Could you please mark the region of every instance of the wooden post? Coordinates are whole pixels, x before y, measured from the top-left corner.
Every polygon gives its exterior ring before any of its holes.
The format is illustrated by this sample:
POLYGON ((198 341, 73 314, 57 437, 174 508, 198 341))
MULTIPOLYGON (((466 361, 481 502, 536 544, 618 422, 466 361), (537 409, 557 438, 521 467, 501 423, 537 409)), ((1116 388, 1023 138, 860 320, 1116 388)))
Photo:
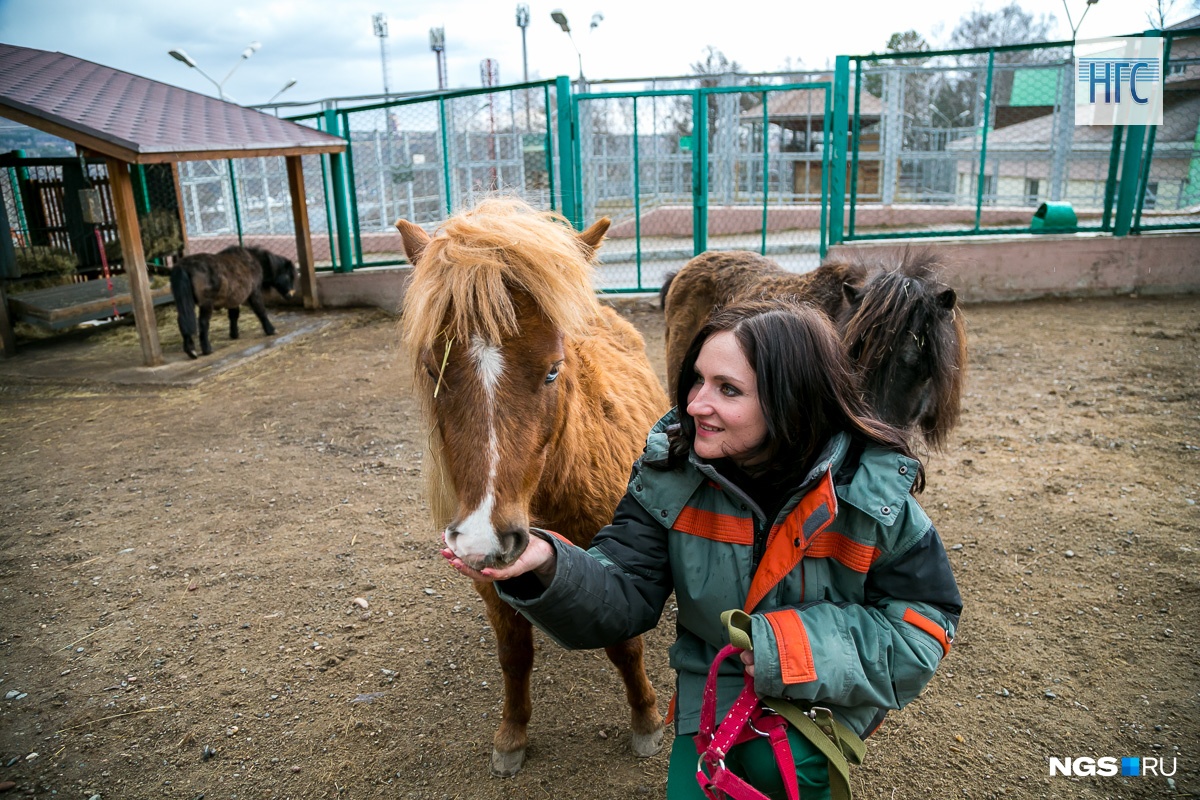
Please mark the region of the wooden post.
POLYGON ((19 277, 13 244, 5 204, 0 201, 0 230, 5 233, 0 238, 0 343, 3 347, 3 357, 12 358, 16 353, 15 337, 8 309, 8 304, 4 285, 5 279, 19 277))
POLYGON ((290 155, 285 157, 296 239, 297 255, 303 301, 306 309, 320 309, 320 302, 317 287, 312 243, 308 217, 301 155, 290 155))
POLYGON ((106 161, 125 269, 131 289, 133 310, 145 366, 156 366, 164 363, 157 328, 157 324, 145 258, 141 240, 131 179, 126 162, 110 157, 106 161))
POLYGON ((7 298, 1 281, 0 284, 0 343, 3 347, 3 358, 10 358, 16 355, 16 348, 15 337, 9 315, 7 298))

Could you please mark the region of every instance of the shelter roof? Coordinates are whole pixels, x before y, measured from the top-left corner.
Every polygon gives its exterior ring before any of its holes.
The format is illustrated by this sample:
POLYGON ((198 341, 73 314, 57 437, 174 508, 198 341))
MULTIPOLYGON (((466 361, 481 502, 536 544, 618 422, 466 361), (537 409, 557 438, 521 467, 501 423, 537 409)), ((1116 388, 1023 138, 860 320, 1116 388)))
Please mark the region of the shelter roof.
MULTIPOLYGON (((767 97, 767 110, 769 123, 787 127, 804 127, 807 123, 816 129, 820 128, 825 111, 825 89, 795 89, 791 90, 770 92, 767 97)), ((869 122, 877 120, 882 113, 882 100, 864 90, 859 97, 859 119, 869 122)), ((762 120, 762 103, 758 102, 744 111, 741 115, 742 122, 750 122, 762 120)), ((850 99, 853 103, 853 92, 850 99)))
POLYGON ((0 43, 0 115, 72 141, 91 151, 132 163, 152 163, 275 155, 299 155, 342 151, 347 145, 343 139, 248 108, 64 54, 0 43))

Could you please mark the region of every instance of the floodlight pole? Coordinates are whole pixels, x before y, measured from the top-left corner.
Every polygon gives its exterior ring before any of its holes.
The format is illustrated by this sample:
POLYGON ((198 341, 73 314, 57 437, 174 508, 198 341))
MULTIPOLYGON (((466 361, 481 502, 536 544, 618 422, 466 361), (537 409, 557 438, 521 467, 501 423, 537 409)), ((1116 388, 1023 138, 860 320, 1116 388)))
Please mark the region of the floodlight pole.
MULTIPOLYGON (((530 13, 528 4, 521 3, 516 6, 516 24, 521 29, 523 68, 523 83, 529 83, 526 40, 526 29, 530 20, 530 13)), ((528 131, 532 128, 528 90, 523 91, 525 104, 526 120, 526 127, 528 131)))
POLYGON ((431 49, 435 54, 437 61, 438 90, 445 90, 447 82, 444 51, 445 51, 445 35, 444 28, 430 28, 430 43, 431 49))
POLYGON ((388 80, 388 68, 387 61, 386 42, 388 35, 388 28, 386 15, 382 13, 375 13, 372 17, 373 29, 374 35, 379 38, 382 70, 383 87, 385 99, 390 99, 388 80))

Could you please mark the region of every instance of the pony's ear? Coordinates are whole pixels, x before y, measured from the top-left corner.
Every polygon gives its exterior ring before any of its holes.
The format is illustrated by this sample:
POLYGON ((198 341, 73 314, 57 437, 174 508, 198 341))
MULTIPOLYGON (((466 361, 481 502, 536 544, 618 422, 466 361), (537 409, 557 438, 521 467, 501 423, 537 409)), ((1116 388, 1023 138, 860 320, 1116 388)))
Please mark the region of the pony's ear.
POLYGON ((952 288, 948 288, 938 294, 937 299, 939 305, 946 310, 954 309, 956 302, 956 293, 952 288))
POLYGON ((419 259, 430 239, 429 235, 420 227, 403 219, 398 219, 394 224, 401 235, 404 249, 410 263, 415 265, 419 259))
POLYGON ((845 301, 848 305, 853 307, 858 303, 862 296, 862 287, 853 284, 848 282, 843 282, 842 287, 843 296, 845 301))
POLYGON ((577 238, 583 246, 585 254, 590 259, 600 247, 605 235, 611 224, 611 219, 607 217, 603 217, 583 231, 577 234, 577 238))

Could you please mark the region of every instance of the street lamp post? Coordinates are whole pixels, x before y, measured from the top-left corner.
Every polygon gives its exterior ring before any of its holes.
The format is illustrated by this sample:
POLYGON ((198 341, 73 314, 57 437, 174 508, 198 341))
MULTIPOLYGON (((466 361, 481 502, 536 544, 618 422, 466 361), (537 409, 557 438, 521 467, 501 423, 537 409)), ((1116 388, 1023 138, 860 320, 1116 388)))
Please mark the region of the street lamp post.
POLYGON ((202 70, 195 61, 183 49, 173 49, 168 51, 169 55, 189 67, 197 70, 201 75, 212 83, 217 89, 220 99, 227 101, 231 99, 223 92, 223 87, 239 66, 261 48, 261 42, 253 41, 243 50, 239 59, 234 64, 222 80, 218 82, 202 70))
POLYGON ((285 92, 297 84, 297 79, 291 79, 267 101, 266 105, 268 105, 285 92))
POLYGON ((582 63, 582 57, 580 52, 573 40, 573 38, 567 17, 561 9, 556 9, 551 14, 552 20, 565 32, 566 32, 577 55, 579 67, 579 80, 581 84, 585 82, 582 63))
POLYGON ((1067 4, 1067 0, 1063 0, 1064 9, 1068 19, 1068 23, 1072 28, 1072 41, 1075 40, 1077 31, 1082 24, 1084 18, 1091 7, 1099 2, 1099 0, 1086 0, 1085 8, 1077 25, 1072 22, 1071 15, 1067 4))
MULTIPOLYGON (((585 83, 586 79, 585 80, 582 62, 582 56, 579 49, 575 43, 573 38, 568 20, 564 12, 560 9, 556 9, 551 14, 552 19, 563 31, 567 33, 572 45, 576 52, 579 64, 579 80, 581 84, 585 83)), ((589 34, 597 28, 604 19, 603 13, 597 12, 592 15, 589 26, 589 34)))

